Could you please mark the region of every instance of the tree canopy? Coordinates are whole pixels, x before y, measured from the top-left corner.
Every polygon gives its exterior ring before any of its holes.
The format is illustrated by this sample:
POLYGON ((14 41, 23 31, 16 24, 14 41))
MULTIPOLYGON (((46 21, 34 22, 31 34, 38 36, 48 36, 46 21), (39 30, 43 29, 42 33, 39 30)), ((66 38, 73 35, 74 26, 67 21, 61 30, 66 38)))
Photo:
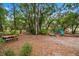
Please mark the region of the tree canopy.
POLYGON ((26 30, 26 32, 28 32, 32 34, 37 34, 35 35, 40 34, 46 34, 50 31, 54 31, 58 28, 60 27, 64 28, 64 31, 68 30, 66 29, 71 29, 71 33, 73 34, 76 33, 77 28, 78 30, 79 20, 79 11, 78 13, 79 9, 79 4, 75 3, 65 3, 67 4, 63 3, 59 4, 55 3, 15 3, 9 4, 11 3, 6 4, 2 3, 4 4, 0 4, 0 24, 4 26, 3 27, 2 31, 7 30, 8 27, 10 30, 20 30, 21 33, 22 30, 26 30))

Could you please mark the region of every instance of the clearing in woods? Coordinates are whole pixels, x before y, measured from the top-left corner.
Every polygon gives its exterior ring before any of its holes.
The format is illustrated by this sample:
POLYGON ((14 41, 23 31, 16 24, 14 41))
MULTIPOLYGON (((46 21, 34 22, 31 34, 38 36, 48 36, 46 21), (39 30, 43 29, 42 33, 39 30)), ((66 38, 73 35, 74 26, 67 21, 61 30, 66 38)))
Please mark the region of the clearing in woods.
POLYGON ((32 55, 38 56, 41 55, 39 56, 43 55, 41 56, 45 55, 43 56, 52 55, 79 55, 79 46, 78 48, 79 44, 79 37, 68 37, 62 36, 64 37, 59 36, 55 37, 56 36, 41 35, 20 35, 18 40, 16 41, 12 41, 5 44, 5 46, 12 48, 13 48, 13 50, 17 53, 15 54, 19 55, 19 51, 22 46, 25 42, 27 42, 31 44, 33 48, 32 53, 32 55))

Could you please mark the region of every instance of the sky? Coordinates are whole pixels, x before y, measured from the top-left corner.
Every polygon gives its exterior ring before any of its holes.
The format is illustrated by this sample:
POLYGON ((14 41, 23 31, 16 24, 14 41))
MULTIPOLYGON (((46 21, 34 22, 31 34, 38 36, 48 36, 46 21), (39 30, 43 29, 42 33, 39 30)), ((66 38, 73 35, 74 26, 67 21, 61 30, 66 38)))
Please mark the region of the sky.
MULTIPOLYGON (((11 9, 12 7, 11 3, 4 3, 4 6, 7 10, 8 8, 11 9)), ((58 7, 61 7, 63 4, 64 3, 56 3, 58 7)))
MULTIPOLYGON (((12 7, 11 3, 4 3, 4 7, 8 10, 10 10, 12 7)), ((60 7, 64 4, 62 3, 56 3, 57 6, 60 7)), ((77 12, 79 10, 77 8, 73 11, 77 12)))
POLYGON ((12 5, 9 3, 5 3, 3 4, 6 9, 8 10, 12 8, 12 5))

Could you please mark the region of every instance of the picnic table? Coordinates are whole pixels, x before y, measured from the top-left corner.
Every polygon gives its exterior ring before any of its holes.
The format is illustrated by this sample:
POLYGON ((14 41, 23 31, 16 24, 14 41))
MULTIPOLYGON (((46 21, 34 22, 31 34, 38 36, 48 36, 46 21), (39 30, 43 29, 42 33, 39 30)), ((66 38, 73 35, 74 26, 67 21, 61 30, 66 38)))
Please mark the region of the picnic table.
POLYGON ((11 40, 13 40, 18 39, 17 35, 3 35, 2 38, 6 40, 6 41, 11 40))

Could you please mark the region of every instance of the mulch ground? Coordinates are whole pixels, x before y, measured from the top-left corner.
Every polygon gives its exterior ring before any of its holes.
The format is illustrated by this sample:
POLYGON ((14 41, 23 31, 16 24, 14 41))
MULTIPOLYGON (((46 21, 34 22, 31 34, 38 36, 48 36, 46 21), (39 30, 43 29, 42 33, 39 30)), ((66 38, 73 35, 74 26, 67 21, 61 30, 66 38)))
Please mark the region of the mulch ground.
MULTIPOLYGON (((61 37, 57 37, 45 35, 20 35, 18 40, 16 41, 10 41, 6 43, 5 42, 5 46, 13 49, 17 55, 21 54, 18 52, 20 52, 20 48, 21 48, 23 44, 27 42, 32 45, 32 49, 33 47, 31 55, 34 56, 56 56, 54 55, 58 56, 56 55, 60 56, 59 55, 65 56, 63 55, 67 56, 70 55, 68 56, 75 55, 79 55, 78 51, 73 48, 66 46, 58 44, 53 43, 53 39, 56 39, 61 40, 61 37)), ((63 39, 64 41, 64 36, 63 39)), ((71 38, 72 38, 72 37, 71 36, 71 38)), ((67 38, 67 40, 68 40, 68 39, 67 38)), ((70 39, 69 38, 69 40, 70 40, 70 39)))

